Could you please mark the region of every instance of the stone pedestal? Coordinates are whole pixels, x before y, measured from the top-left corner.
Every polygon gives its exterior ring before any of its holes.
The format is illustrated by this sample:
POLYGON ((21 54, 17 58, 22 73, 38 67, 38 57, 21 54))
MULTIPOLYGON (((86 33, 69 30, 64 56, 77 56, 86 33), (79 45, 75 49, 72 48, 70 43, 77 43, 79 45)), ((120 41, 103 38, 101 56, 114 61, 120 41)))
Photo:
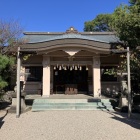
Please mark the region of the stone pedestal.
POLYGON ((126 97, 120 97, 119 102, 119 108, 126 107, 128 106, 128 101, 126 97))
MULTIPOLYGON (((17 101, 16 92, 12 92, 11 95, 12 93, 12 104, 9 110, 7 111, 10 113, 16 113, 17 101)), ((25 95, 27 94, 23 93, 22 92, 20 99, 20 113, 22 113, 28 110, 28 109, 25 103, 25 95)))
POLYGON ((118 107, 115 108, 119 111, 125 111, 125 113, 128 109, 128 104, 127 93, 128 93, 127 89, 127 85, 125 80, 122 80, 121 83, 121 94, 122 94, 120 98, 119 99, 119 103, 118 107))
POLYGON ((128 108, 128 99, 125 97, 120 97, 119 99, 119 103, 118 107, 115 108, 117 112, 118 111, 127 112, 128 108))

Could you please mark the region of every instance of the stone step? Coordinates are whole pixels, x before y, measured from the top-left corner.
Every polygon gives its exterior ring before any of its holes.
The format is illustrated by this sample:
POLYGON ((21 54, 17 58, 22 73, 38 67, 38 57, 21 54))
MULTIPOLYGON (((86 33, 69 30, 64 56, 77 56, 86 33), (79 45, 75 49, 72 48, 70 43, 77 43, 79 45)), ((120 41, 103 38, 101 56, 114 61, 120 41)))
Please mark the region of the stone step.
POLYGON ((110 102, 110 99, 101 99, 101 102, 110 102))
POLYGON ((63 106, 60 105, 56 106, 34 106, 32 109, 32 111, 36 111, 51 110, 95 110, 102 109, 106 110, 106 108, 104 107, 97 106, 99 107, 95 106, 63 106))
POLYGON ((100 110, 98 109, 103 110, 108 110, 113 111, 113 109, 108 99, 108 102, 106 101, 101 102, 101 100, 93 99, 95 100, 81 99, 35 99, 33 103, 32 110, 33 111, 37 111, 54 110, 100 110))
POLYGON ((107 107, 107 109, 103 107, 83 107, 85 108, 78 106, 80 107, 74 107, 76 106, 70 107, 59 107, 59 106, 56 108, 52 107, 54 108, 50 107, 46 107, 44 108, 40 107, 32 108, 33 113, 34 112, 41 111, 54 110, 103 110, 110 111, 114 111, 112 108, 108 109, 107 107))
POLYGON ((83 103, 96 102, 101 102, 101 100, 99 99, 36 99, 35 98, 34 103, 83 103))
MULTIPOLYGON (((38 108, 74 108, 72 107, 79 108, 107 108, 104 106, 98 106, 84 105, 86 106, 78 105, 43 105, 37 106, 39 105, 35 105, 31 108, 35 108, 33 109, 38 108)), ((107 107, 110 108, 112 107, 107 107)))
POLYGON ((38 104, 38 106, 41 105, 60 105, 64 106, 71 105, 84 106, 88 106, 86 105, 91 106, 104 106, 104 104, 100 102, 96 103, 97 102, 93 102, 89 103, 35 103, 33 104, 37 106, 38 104))

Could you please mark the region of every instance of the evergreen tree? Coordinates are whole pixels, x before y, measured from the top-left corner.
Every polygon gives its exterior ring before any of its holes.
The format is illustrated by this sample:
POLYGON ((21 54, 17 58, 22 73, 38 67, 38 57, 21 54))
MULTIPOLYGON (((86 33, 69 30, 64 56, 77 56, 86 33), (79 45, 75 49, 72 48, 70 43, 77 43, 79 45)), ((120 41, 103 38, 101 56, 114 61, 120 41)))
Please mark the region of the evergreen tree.
POLYGON ((112 31, 112 30, 109 25, 111 20, 111 14, 100 14, 98 15, 97 16, 97 17, 91 21, 85 22, 84 25, 84 31, 97 31, 101 32, 108 31, 112 31))
MULTIPOLYGON (((131 70, 132 78, 131 76, 132 82, 132 88, 134 92, 139 92, 140 88, 140 76, 139 72, 140 68, 140 50, 137 50, 137 47, 140 46, 140 0, 131 0, 129 1, 130 5, 121 5, 115 9, 113 13, 111 14, 101 14, 91 21, 87 22, 85 22, 85 25, 84 30, 87 31, 113 31, 119 37, 122 42, 124 42, 125 46, 129 46, 131 51, 131 60, 130 67, 131 65, 131 70)), ((120 68, 121 72, 125 71, 125 73, 127 68, 126 65, 126 55, 120 55, 122 56, 124 61, 121 62, 120 68)))
POLYGON ((9 81, 8 80, 11 76, 11 72, 13 71, 13 67, 15 70, 15 63, 17 47, 22 43, 24 42, 21 40, 20 39, 22 33, 22 29, 17 21, 13 20, 7 21, 0 20, 0 90, 4 89, 5 87, 9 85, 9 81))
POLYGON ((12 69, 15 63, 15 58, 10 56, 11 57, 9 57, 5 55, 0 54, 0 90, 1 90, 7 86, 9 85, 7 84, 9 84, 7 80, 8 80, 9 77, 10 79, 12 69))

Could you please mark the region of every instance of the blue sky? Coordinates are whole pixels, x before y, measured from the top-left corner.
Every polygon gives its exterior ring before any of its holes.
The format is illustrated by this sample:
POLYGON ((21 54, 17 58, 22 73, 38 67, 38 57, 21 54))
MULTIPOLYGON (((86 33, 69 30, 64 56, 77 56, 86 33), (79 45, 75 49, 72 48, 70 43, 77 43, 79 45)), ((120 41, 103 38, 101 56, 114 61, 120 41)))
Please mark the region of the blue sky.
POLYGON ((70 26, 74 26, 78 31, 83 31, 84 26, 84 22, 87 21, 94 19, 98 14, 105 13, 112 13, 116 7, 123 3, 124 4, 128 4, 128 0, 0 0, 0 19, 6 20, 13 19, 18 20, 25 31, 44 31, 53 32, 66 31, 70 26))

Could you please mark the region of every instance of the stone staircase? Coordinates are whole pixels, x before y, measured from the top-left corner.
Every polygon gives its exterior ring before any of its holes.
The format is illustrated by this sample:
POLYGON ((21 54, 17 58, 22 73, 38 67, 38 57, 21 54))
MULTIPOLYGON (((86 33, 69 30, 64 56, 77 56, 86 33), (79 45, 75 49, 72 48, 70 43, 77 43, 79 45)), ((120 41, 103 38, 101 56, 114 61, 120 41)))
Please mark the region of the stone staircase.
POLYGON ((94 99, 34 99, 32 107, 32 111, 34 112, 38 111, 55 110, 103 110, 114 111, 114 110, 109 100, 110 99, 96 99, 92 98, 94 99))

